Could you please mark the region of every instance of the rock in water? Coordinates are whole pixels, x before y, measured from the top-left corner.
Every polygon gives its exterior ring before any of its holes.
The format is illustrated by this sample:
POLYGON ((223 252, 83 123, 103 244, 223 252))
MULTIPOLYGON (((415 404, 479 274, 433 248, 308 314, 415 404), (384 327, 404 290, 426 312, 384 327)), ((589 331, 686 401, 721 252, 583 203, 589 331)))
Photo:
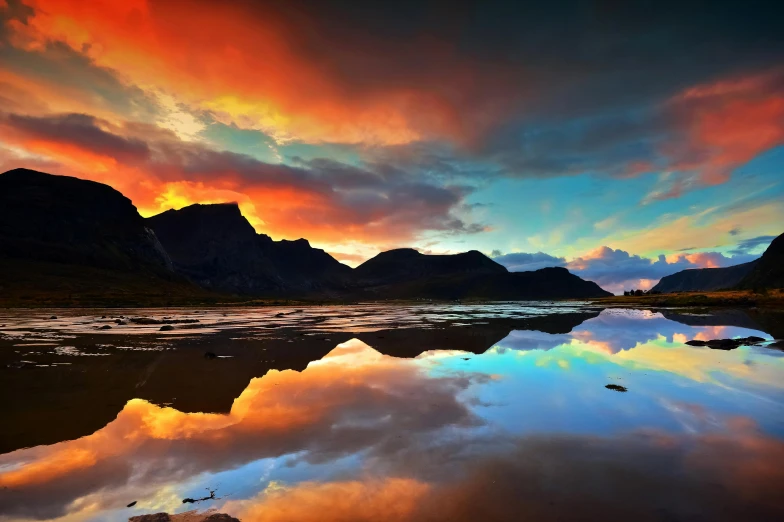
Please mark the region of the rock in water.
POLYGON ((753 346, 766 341, 763 338, 755 336, 749 336, 749 337, 733 339, 718 339, 705 341, 701 340, 692 340, 685 342, 686 345, 699 347, 706 346, 712 349, 727 350, 732 350, 742 346, 753 346))
POLYGON ((224 513, 199 514, 192 512, 170 515, 167 513, 160 513, 136 516, 129 518, 129 522, 240 522, 238 519, 224 513))

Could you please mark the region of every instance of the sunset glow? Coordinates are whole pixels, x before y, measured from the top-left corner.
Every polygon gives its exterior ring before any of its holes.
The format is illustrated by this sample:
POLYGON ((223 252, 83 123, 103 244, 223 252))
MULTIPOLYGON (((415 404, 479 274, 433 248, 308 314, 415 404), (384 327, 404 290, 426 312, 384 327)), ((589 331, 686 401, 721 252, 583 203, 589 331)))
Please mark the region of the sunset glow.
POLYGON ((425 6, 397 11, 359 9, 345 13, 296 2, 7 0, 0 5, 0 169, 25 167, 107 183, 130 198, 144 217, 195 203, 236 202, 256 230, 277 239, 305 238, 352 266, 385 249, 408 246, 437 254, 476 249, 500 259, 512 270, 531 269, 520 256, 539 256, 536 266, 563 266, 615 293, 626 287, 650 288, 663 275, 685 268, 730 266, 757 258, 784 222, 784 74, 774 27, 754 27, 755 40, 728 19, 688 11, 698 24, 679 23, 657 12, 649 25, 632 13, 597 8, 563 13, 554 35, 542 35, 527 10, 487 6, 487 12, 425 6), (619 31, 598 37, 580 16, 619 31), (492 29, 483 25, 484 15, 509 21, 492 29), (611 256, 617 268, 611 275, 600 268, 611 256), (646 45, 662 39, 656 51, 646 45), (657 262, 674 266, 657 271, 657 262))

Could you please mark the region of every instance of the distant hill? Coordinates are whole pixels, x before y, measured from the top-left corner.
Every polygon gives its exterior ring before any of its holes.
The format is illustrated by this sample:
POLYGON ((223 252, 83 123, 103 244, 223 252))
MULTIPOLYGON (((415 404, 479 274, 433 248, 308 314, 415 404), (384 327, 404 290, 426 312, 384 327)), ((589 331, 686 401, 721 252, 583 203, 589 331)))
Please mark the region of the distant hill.
POLYGON ((273 241, 269 236, 258 234, 242 214, 236 203, 203 205, 197 204, 177 210, 170 210, 147 219, 147 223, 153 229, 171 258, 177 270, 201 286, 217 291, 248 295, 275 294, 308 294, 345 288, 351 277, 351 268, 340 263, 322 250, 311 247, 307 240, 285 241, 273 241))
POLYGON ((129 199, 107 185, 65 176, 57 176, 26 169, 15 169, 0 175, 0 296, 17 304, 47 300, 54 302, 100 302, 104 296, 119 298, 142 295, 157 297, 165 300, 174 295, 202 295, 203 291, 174 273, 171 261, 153 232, 148 228, 129 199))
POLYGON ((732 288, 739 284, 752 270, 758 261, 756 260, 750 262, 728 267, 720 268, 686 269, 662 278, 651 290, 665 293, 683 291, 712 291, 732 288))
POLYGON ((746 263, 728 267, 721 268, 687 269, 662 278, 651 290, 665 293, 683 291, 710 291, 730 289, 752 290, 763 289, 784 288, 784 233, 773 240, 760 259, 746 263))
POLYGON ((472 251, 451 255, 425 255, 412 248, 403 248, 383 252, 361 264, 354 271, 354 277, 358 284, 365 287, 407 282, 423 278, 452 276, 466 274, 507 274, 507 269, 478 251, 472 251))
POLYGON ((382 253, 354 269, 356 282, 368 293, 380 297, 403 299, 418 298, 441 299, 470 299, 511 300, 577 298, 592 298, 613 295, 593 283, 582 279, 563 268, 547 268, 530 272, 508 272, 506 268, 477 251, 451 255, 424 255, 412 249, 400 249, 382 253))
POLYGON ((17 168, 0 176, 0 302, 14 304, 114 304, 133 305, 202 302, 231 299, 230 295, 330 299, 548 299, 601 297, 611 295, 594 283, 580 279, 563 268, 549 268, 531 272, 509 273, 506 268, 477 251, 448 255, 425 255, 413 249, 399 249, 381 253, 353 270, 322 250, 312 247, 306 239, 277 241, 257 232, 242 215, 237 204, 196 204, 143 219, 128 198, 104 184, 17 168))
POLYGON ((564 268, 552 267, 529 272, 512 272, 492 274, 468 273, 421 278, 392 285, 371 288, 370 291, 389 298, 406 299, 419 298, 440 299, 530 300, 604 297, 613 295, 604 290, 595 283, 581 279, 564 268))
POLYGON ((784 233, 775 238, 752 269, 740 283, 738 287, 742 289, 751 289, 749 290, 759 289, 784 288, 784 233))

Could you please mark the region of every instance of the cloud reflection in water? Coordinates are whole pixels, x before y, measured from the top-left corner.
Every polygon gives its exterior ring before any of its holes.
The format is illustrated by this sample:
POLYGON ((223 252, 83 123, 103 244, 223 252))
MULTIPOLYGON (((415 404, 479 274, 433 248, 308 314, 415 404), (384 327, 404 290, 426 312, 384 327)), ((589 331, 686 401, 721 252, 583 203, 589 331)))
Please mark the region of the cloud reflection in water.
POLYGON ((247 521, 372 521, 564 520, 579 512, 586 520, 641 519, 774 520, 782 515, 777 484, 784 479, 783 358, 768 348, 745 348, 724 352, 682 345, 687 338, 746 335, 753 331, 736 327, 683 325, 656 314, 606 312, 563 335, 517 330, 481 356, 454 352, 428 352, 413 360, 385 356, 355 338, 301 371, 273 371, 251 381, 227 414, 184 413, 136 399, 128 402, 114 421, 91 435, 76 440, 16 451, 0 457, 0 512, 8 519, 125 520, 130 514, 121 507, 137 498, 140 512, 185 511, 180 501, 187 493, 220 483, 223 499, 209 505, 247 521), (630 388, 627 394, 608 393, 603 386, 615 378, 630 388))

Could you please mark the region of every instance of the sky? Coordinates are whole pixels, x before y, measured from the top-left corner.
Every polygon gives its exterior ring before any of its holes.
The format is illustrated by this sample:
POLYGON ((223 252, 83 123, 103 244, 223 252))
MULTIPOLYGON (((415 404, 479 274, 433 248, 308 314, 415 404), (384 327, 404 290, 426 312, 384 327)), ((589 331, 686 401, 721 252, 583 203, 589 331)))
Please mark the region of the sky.
POLYGON ((784 45, 778 2, 645 3, 617 2, 459 2, 373 2, 93 0, 0 0, 0 170, 23 167, 107 183, 130 198, 144 217, 191 204, 236 201, 256 230, 277 240, 304 238, 351 266, 391 248, 412 247, 429 254, 481 250, 514 271, 561 265, 617 294, 625 288, 650 288, 663 276, 685 268, 729 266, 755 259, 784 228, 784 45))

